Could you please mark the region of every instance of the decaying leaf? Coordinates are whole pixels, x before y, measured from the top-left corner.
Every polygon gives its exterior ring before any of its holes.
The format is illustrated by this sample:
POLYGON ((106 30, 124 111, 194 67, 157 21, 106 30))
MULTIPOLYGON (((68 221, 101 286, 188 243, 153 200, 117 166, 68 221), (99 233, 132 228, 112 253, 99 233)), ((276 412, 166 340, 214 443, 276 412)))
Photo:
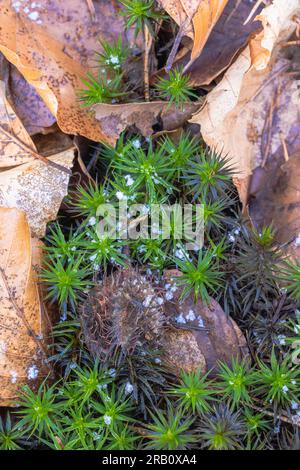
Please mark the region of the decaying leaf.
POLYGON ((273 156, 266 169, 257 168, 253 175, 250 190, 250 194, 249 209, 251 218, 256 226, 260 228, 271 223, 276 230, 276 239, 282 244, 293 242, 290 248, 292 255, 300 259, 300 156, 299 150, 297 153, 290 155, 289 160, 285 162, 281 152, 273 156))
POLYGON ((0 325, 0 406, 15 405, 18 387, 27 383, 34 387, 38 385, 49 372, 49 367, 44 362, 46 355, 45 339, 49 326, 46 315, 40 302, 37 284, 37 275, 34 268, 38 258, 38 250, 34 249, 35 241, 31 239, 29 226, 24 213, 17 209, 0 208, 0 325))
POLYGON ((46 133, 51 131, 52 127, 56 120, 32 85, 30 85, 13 65, 9 63, 8 72, 8 82, 6 91, 18 116, 26 130, 31 135, 39 133, 46 133))
MULTIPOLYGON (((165 333, 162 339, 165 351, 164 355, 165 359, 178 369, 191 370, 199 367, 204 371, 208 371, 217 366, 217 361, 220 360, 230 364, 233 357, 246 357, 248 353, 246 340, 234 321, 226 315, 219 304, 212 298, 209 305, 204 304, 200 299, 196 304, 192 293, 183 301, 179 301, 182 289, 178 287, 172 290, 173 298, 165 303, 165 312, 168 319, 177 324, 177 328, 166 328, 165 333), (184 347, 182 343, 186 343, 184 347)), ((175 287, 174 281, 175 277, 181 274, 178 270, 170 270, 165 272, 165 282, 175 287)))
MULTIPOLYGON (((44 236, 47 222, 55 219, 63 197, 67 194, 69 179, 69 175, 59 169, 48 165, 38 160, 32 161, 0 173, 0 206, 19 208, 26 213, 33 238, 34 237, 40 238, 44 236)), ((48 158, 51 161, 67 169, 71 168, 74 156, 74 150, 70 149, 48 158)))
POLYGON ((29 84, 33 86, 57 120, 58 124, 63 131, 70 134, 80 134, 97 141, 106 141, 107 137, 91 112, 83 108, 78 101, 77 91, 83 86, 81 81, 86 75, 88 69, 95 66, 95 50, 99 50, 98 38, 115 39, 124 30, 122 18, 118 16, 113 3, 106 0, 101 0, 95 4, 95 15, 91 16, 87 3, 80 0, 65 2, 61 0, 47 0, 42 3, 36 3, 24 1, 20 3, 3 0, 0 7, 0 50, 10 63, 14 64, 29 84))
POLYGON ((193 61, 200 55, 207 40, 212 30, 222 13, 228 1, 229 0, 161 0, 160 2, 162 6, 179 25, 179 26, 183 28, 183 34, 190 36, 193 40, 193 46, 189 62, 186 66, 187 69, 193 61))
MULTIPOLYGON (((74 147, 69 143, 59 144, 64 151, 52 150, 48 158, 49 152, 47 148, 43 148, 43 156, 39 153, 31 138, 5 96, 4 84, 0 80, 0 170, 0 202, 0 206, 18 208, 26 212, 33 237, 43 237, 45 232, 47 222, 56 218, 61 202, 67 191, 74 154, 74 147)), ((48 145, 52 140, 48 138, 48 145)), ((58 140, 54 144, 56 149, 58 140)))
POLYGON ((33 157, 29 150, 37 151, 32 140, 18 117, 7 100, 5 94, 5 88, 4 83, 0 80, 0 168, 10 167, 31 161, 33 160, 33 157), (20 142, 26 145, 26 147, 20 145, 20 142))
POLYGON ((261 70, 266 67, 270 60, 273 49, 279 41, 287 37, 296 26, 292 19, 295 14, 300 11, 299 0, 273 0, 270 5, 263 9, 260 14, 255 19, 262 22, 263 28, 262 32, 255 37, 253 41, 250 41, 251 63, 256 70, 261 70))
POLYGON ((121 133, 128 127, 135 126, 143 136, 148 137, 153 133, 153 127, 160 119, 162 122, 162 127, 167 130, 172 130, 180 126, 180 120, 182 122, 190 118, 200 105, 192 103, 187 103, 183 110, 175 110, 174 106, 170 106, 167 102, 158 101, 154 102, 133 103, 117 105, 102 104, 94 106, 96 119, 99 121, 103 130, 107 135, 111 144, 115 143, 121 133), (171 119, 169 118, 171 114, 171 119))
MULTIPOLYGON (((287 68, 287 64, 271 65, 270 60, 271 47, 291 33, 292 17, 299 6, 298 0, 291 0, 287 2, 280 0, 274 0, 271 6, 262 10, 259 19, 264 18, 264 24, 268 28, 252 38, 249 45, 240 55, 227 71, 220 82, 207 96, 207 101, 202 110, 192 118, 191 122, 200 124, 201 132, 206 143, 222 151, 230 157, 236 168, 236 175, 240 178, 246 178, 252 171, 256 164, 254 160, 253 141, 257 142, 262 133, 265 114, 270 106, 270 95, 266 97, 261 92, 267 84, 276 78, 278 84, 278 75, 287 68), (273 39, 266 41, 265 37, 269 37, 271 29, 273 33, 273 39)), ((289 127, 291 123, 291 116, 284 125, 289 127)))
MULTIPOLYGON (((222 14, 213 29, 200 55, 194 61, 190 67, 189 65, 188 73, 190 77, 190 83, 194 86, 203 86, 208 85, 223 72, 224 72, 247 44, 250 36, 262 28, 261 23, 257 21, 249 22, 245 25, 243 24, 253 6, 252 0, 240 0, 237 2, 234 0, 229 0, 222 14)), ((180 51, 174 65, 185 67, 190 61, 192 52, 188 51, 183 55, 180 51)))

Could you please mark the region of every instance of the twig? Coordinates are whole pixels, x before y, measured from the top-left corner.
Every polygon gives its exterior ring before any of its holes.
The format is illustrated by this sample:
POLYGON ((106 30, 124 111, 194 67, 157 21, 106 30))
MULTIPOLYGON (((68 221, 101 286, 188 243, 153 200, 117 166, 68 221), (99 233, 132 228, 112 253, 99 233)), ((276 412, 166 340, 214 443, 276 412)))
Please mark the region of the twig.
MULTIPOLYGON (((268 128, 267 144, 264 153, 264 157, 262 162, 261 167, 264 167, 268 158, 269 154, 269 151, 272 139, 272 133, 274 117, 274 110, 275 112, 278 106, 278 99, 281 93, 282 85, 282 81, 280 80, 278 87, 276 87, 270 106, 269 111, 269 115, 267 120, 268 128)), ((265 125, 264 128, 265 130, 265 125)))
POLYGON ((152 36, 147 25, 145 23, 144 28, 144 38, 145 42, 144 61, 144 93, 145 99, 146 101, 150 101, 149 83, 149 55, 152 45, 152 36))
POLYGON ((180 25, 178 32, 175 39, 165 67, 165 68, 167 72, 171 70, 176 55, 182 38, 185 32, 186 28, 190 23, 191 20, 187 17, 184 22, 180 25))
POLYGON ((287 47, 296 45, 300 45, 300 40, 290 40, 292 41, 283 42, 285 43, 280 43, 280 46, 283 47, 287 47))
POLYGON ((266 146, 263 152, 263 159, 261 165, 262 168, 264 168, 268 158, 271 138, 272 128, 273 119, 274 107, 274 95, 270 105, 268 115, 266 121, 265 119, 265 124, 263 129, 262 138, 263 141, 264 131, 266 128, 268 132, 267 135, 267 141, 266 146))
POLYGON ((2 133, 11 141, 13 141, 21 148, 26 152, 29 153, 35 158, 52 167, 57 169, 70 175, 72 174, 70 170, 61 165, 58 164, 39 154, 33 150, 21 141, 18 137, 11 133, 5 130, 5 129, 0 123, 0 128, 2 133))
POLYGON ((298 427, 300 427, 300 422, 298 423, 287 417, 282 415, 275 415, 275 413, 273 413, 255 405, 251 404, 248 405, 253 409, 262 413, 275 419, 276 418, 282 421, 283 422, 294 425, 298 427))
POLYGON ((272 75, 269 78, 269 79, 264 82, 258 89, 255 94, 251 97, 250 101, 252 101, 261 93, 263 89, 271 83, 274 79, 288 68, 289 68, 289 64, 286 64, 284 65, 272 75))
POLYGON ((283 152, 284 158, 286 162, 289 161, 289 156, 287 147, 284 137, 283 133, 281 132, 279 135, 283 149, 283 152))
POLYGON ((96 17, 95 16, 95 8, 93 2, 93 0, 86 0, 87 5, 90 12, 92 18, 96 17))

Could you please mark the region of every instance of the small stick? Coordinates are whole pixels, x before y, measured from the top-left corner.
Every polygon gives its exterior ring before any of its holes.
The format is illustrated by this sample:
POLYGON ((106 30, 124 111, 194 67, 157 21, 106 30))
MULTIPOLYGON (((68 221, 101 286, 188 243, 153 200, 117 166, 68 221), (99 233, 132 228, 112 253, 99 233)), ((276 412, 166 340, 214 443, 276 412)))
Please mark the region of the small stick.
POLYGON ((190 23, 190 19, 186 18, 184 22, 180 25, 178 32, 175 39, 165 67, 166 71, 169 72, 172 67, 173 63, 179 47, 182 38, 185 32, 186 28, 190 23))
POLYGON ((286 162, 289 161, 289 156, 287 147, 284 137, 283 133, 282 132, 279 134, 281 142, 283 148, 283 152, 284 158, 286 162))
POLYGON ((281 415, 277 415, 277 416, 273 413, 257 406, 252 404, 249 404, 249 406, 253 409, 262 413, 273 418, 277 418, 286 423, 294 425, 298 427, 300 427, 300 421, 298 424, 297 422, 292 420, 285 416, 281 415))
POLYGON ((4 129, 4 128, 0 123, 0 128, 2 133, 11 141, 12 140, 13 141, 26 152, 29 153, 35 158, 50 166, 68 174, 71 175, 72 173, 71 171, 63 166, 58 164, 39 154, 33 150, 25 144, 13 134, 12 134, 4 129))
MULTIPOLYGON (((264 128, 267 128, 268 132, 267 137, 267 143, 264 151, 264 155, 263 160, 260 167, 264 168, 268 158, 271 137, 272 127, 273 118, 274 106, 274 97, 272 101, 273 102, 271 102, 267 119, 266 119, 264 128)), ((263 137, 264 132, 261 136, 263 137)))
POLYGON ((281 47, 287 47, 295 45, 300 45, 300 40, 290 40, 292 41, 288 41, 280 44, 281 47))
POLYGON ((93 2, 93 0, 86 0, 88 8, 90 12, 92 18, 96 17, 95 16, 95 8, 93 2))
POLYGON ((277 71, 272 75, 262 84, 251 98, 250 101, 252 101, 261 93, 263 89, 271 83, 276 77, 289 68, 289 64, 285 64, 277 71))
POLYGON ((144 92, 145 100, 149 102, 150 101, 149 82, 149 55, 152 45, 152 36, 146 24, 144 26, 145 52, 144 53, 144 92))

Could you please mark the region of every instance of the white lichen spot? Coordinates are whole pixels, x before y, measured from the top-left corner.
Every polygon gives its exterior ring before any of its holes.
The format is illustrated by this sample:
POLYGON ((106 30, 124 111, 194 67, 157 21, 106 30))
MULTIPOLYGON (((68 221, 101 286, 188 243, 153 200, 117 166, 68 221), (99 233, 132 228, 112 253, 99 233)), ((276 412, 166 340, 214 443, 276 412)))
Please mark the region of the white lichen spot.
POLYGON ((136 148, 138 149, 141 148, 141 143, 139 139, 135 139, 132 141, 132 145, 136 148))
POLYGON ((178 324, 185 324, 186 322, 186 320, 184 316, 182 315, 184 314, 179 314, 181 315, 178 315, 175 319, 178 324))
POLYGON ((16 371, 15 370, 11 370, 10 372, 11 378, 11 383, 14 384, 17 382, 17 377, 18 375, 16 371))
POLYGON ((114 378, 116 375, 116 370, 115 368, 111 368, 108 372, 109 376, 114 378))
POLYGON ((6 354, 7 348, 6 342, 2 340, 0 342, 0 360, 4 358, 6 354))
POLYGON ((205 325, 204 324, 203 318, 199 315, 197 319, 198 320, 198 324, 199 328, 204 328, 205 325))
POLYGON ((286 343, 285 339, 286 337, 286 336, 282 334, 283 335, 278 335, 278 341, 280 345, 285 345, 286 343))
POLYGON ((288 391, 289 390, 287 386, 285 384, 282 388, 283 393, 286 394, 288 391))
POLYGON ((27 373, 27 378, 30 380, 34 380, 38 377, 38 373, 39 373, 38 369, 36 365, 33 365, 29 367, 27 373))
POLYGON ((124 178, 126 179, 126 184, 127 186, 131 186, 134 182, 134 181, 131 175, 130 174, 126 174, 124 178))
POLYGON ((28 18, 33 21, 37 21, 39 18, 39 12, 35 11, 33 11, 28 14, 28 18))
POLYGON ((300 233, 299 233, 296 238, 295 241, 296 246, 300 246, 300 233))
POLYGON ((166 300, 172 300, 173 298, 173 293, 171 291, 167 291, 165 295, 166 300))
POLYGON ((148 295, 144 301, 143 302, 143 306, 147 308, 149 307, 153 298, 153 295, 148 295))
POLYGON ((187 320, 190 321, 194 321, 196 318, 196 316, 193 310, 191 309, 190 309, 186 317, 187 320))
POLYGON ((110 55, 109 58, 109 62, 114 65, 118 65, 119 63, 119 57, 115 55, 110 55))
POLYGON ((103 418, 104 419, 104 423, 107 425, 110 425, 111 423, 111 417, 109 415, 105 414, 103 418))
POLYGON ((116 198, 117 196, 118 200, 127 200, 127 196, 122 192, 121 191, 117 191, 116 194, 116 198))
POLYGON ((90 218, 88 222, 88 225, 92 226, 96 224, 96 222, 97 222, 95 217, 94 216, 90 218))
POLYGON ((125 394, 128 395, 132 393, 134 388, 132 384, 128 381, 127 383, 126 381, 125 388, 125 394))
POLYGON ((294 331, 296 334, 300 334, 300 324, 298 324, 294 326, 294 331))

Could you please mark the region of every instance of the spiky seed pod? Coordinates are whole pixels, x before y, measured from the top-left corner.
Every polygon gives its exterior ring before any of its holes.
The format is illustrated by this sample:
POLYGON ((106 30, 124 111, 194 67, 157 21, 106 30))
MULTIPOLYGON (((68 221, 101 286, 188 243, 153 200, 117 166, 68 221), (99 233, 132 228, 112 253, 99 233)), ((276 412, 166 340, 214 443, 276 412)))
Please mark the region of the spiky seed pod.
POLYGON ((126 353, 134 352, 136 346, 146 343, 155 345, 160 335, 165 320, 163 307, 154 289, 149 281, 137 271, 131 268, 117 271, 103 280, 102 284, 91 291, 83 306, 81 315, 84 335, 87 346, 91 353, 98 358, 106 358, 114 351, 116 347, 120 347, 126 353))

